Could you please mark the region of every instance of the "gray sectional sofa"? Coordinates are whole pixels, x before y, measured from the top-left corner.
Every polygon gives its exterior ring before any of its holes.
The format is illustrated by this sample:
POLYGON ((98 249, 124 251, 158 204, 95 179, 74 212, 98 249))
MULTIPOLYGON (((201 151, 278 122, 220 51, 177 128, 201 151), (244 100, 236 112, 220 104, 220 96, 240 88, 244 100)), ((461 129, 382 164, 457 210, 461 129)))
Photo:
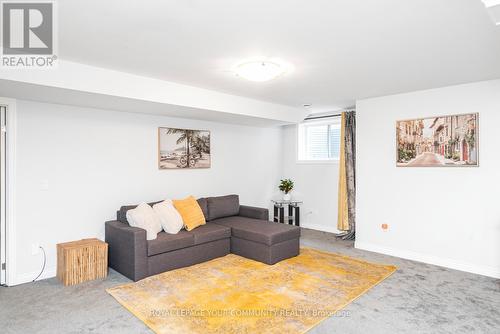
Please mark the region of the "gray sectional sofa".
POLYGON ((146 241, 146 230, 129 226, 126 217, 126 212, 136 206, 123 206, 117 213, 117 220, 105 222, 105 239, 109 246, 109 266, 132 280, 137 281, 146 277, 167 271, 203 262, 232 253, 268 264, 274 264, 282 260, 299 255, 299 249, 300 227, 286 225, 269 221, 267 209, 239 205, 239 195, 228 195, 228 196, 200 198, 198 202, 208 223, 191 231, 182 230, 177 234, 168 234, 164 232, 160 232, 155 240, 146 241))

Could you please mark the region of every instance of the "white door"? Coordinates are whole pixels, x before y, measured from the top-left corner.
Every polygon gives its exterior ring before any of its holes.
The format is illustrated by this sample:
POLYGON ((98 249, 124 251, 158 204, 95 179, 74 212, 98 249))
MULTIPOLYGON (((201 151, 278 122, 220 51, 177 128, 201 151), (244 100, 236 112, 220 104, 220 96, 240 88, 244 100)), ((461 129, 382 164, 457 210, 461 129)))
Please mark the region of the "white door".
POLYGON ((6 212, 6 120, 6 112, 7 110, 5 106, 0 106, 0 124, 1 128, 0 143, 0 266, 0 270, 1 274, 0 277, 0 284, 6 284, 6 212))

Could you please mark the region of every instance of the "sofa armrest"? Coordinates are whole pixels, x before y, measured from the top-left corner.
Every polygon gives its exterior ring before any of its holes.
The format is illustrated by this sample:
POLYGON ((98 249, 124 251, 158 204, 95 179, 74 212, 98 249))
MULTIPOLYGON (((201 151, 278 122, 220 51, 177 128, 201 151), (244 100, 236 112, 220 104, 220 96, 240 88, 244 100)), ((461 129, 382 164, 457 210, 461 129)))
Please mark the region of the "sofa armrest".
POLYGON ((263 220, 269 221, 269 211, 268 209, 255 207, 240 205, 239 211, 239 215, 244 217, 263 220))
POLYGON ((108 258, 109 266, 132 280, 137 281, 148 276, 147 243, 145 230, 140 228, 130 226, 119 221, 109 221, 105 223, 105 239, 108 244, 109 251, 108 258))

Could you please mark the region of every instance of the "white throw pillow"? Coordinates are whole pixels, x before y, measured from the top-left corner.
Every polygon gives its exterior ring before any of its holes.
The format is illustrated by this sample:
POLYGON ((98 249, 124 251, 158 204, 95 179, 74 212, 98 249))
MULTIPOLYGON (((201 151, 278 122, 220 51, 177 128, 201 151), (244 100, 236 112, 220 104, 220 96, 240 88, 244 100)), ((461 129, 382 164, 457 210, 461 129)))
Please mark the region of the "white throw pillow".
POLYGON ((126 214, 127 220, 131 226, 141 228, 146 230, 147 236, 147 240, 153 240, 157 238, 157 234, 162 230, 160 219, 151 207, 151 206, 146 203, 141 203, 134 209, 128 210, 126 214))
POLYGON ((160 219, 163 230, 167 233, 172 234, 176 234, 182 229, 183 225, 183 220, 181 216, 174 206, 171 200, 166 200, 162 202, 154 205, 153 204, 153 209, 156 213, 160 219))

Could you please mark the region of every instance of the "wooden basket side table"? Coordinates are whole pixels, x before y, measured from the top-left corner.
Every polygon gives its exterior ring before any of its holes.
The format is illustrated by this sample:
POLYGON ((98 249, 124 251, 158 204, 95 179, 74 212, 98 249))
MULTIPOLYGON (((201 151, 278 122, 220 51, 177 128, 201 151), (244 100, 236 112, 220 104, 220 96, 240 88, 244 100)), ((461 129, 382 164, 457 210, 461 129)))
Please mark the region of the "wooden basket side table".
POLYGON ((57 277, 65 286, 78 284, 87 281, 107 277, 108 267, 108 244, 98 239, 93 238, 91 239, 84 239, 77 241, 57 244, 57 277))

